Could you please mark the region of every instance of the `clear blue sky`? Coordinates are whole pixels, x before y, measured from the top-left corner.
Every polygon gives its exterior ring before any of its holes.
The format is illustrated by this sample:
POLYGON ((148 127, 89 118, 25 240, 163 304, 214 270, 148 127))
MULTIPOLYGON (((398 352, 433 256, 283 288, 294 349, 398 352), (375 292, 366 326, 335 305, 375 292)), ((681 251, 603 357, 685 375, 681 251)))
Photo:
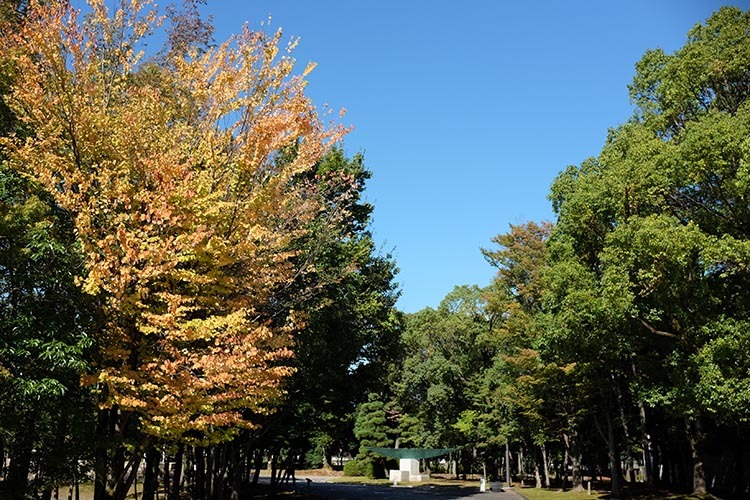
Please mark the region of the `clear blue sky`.
MULTIPOLYGON (((480 253, 494 235, 508 231, 509 225, 554 217, 546 197, 550 185, 559 170, 599 153, 608 129, 625 121, 632 112, 627 90, 636 62, 647 49, 659 47, 671 53, 685 43, 687 30, 724 4, 713 0, 561 1, 538 2, 490 0, 445 1, 411 0, 336 1, 328 0, 209 0, 205 11, 214 14, 218 41, 239 30, 246 20, 252 29, 272 15, 271 28, 283 27, 285 35, 302 39, 295 54, 300 72, 310 60, 320 64, 310 77, 309 93, 316 104, 349 109, 343 123, 355 126, 344 145, 350 154, 362 151, 373 175, 366 196, 375 206, 373 232, 384 251, 393 251, 401 271, 398 277, 403 292, 398 307, 407 312, 435 306, 456 284, 488 285, 494 273, 480 253)), ((748 9, 748 1, 729 3, 748 9)))

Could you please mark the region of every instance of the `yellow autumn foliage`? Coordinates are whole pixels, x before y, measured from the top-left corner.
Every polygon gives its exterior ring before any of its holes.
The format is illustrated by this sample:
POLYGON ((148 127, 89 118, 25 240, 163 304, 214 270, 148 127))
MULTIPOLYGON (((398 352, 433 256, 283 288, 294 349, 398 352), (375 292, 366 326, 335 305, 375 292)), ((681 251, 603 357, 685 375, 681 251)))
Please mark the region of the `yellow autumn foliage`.
POLYGON ((301 323, 290 313, 295 303, 279 304, 278 295, 308 271, 292 245, 325 207, 316 196, 316 183, 300 180, 345 132, 340 126, 326 125, 304 92, 305 78, 292 74, 294 61, 279 50, 280 32, 270 35, 247 30, 215 48, 149 62, 140 49, 144 37, 161 22, 149 1, 132 0, 111 13, 103 0, 90 0, 91 14, 84 19, 66 2, 31 2, 24 27, 1 38, 2 60, 15 78, 8 102, 30 134, 3 140, 2 151, 14 168, 39 181, 72 216, 79 242, 86 256, 86 273, 78 279, 83 289, 100 300, 102 321, 96 342, 100 346, 95 373, 85 379, 100 386, 103 404, 139 414, 145 431, 170 439, 209 439, 231 435, 237 428, 254 426, 253 415, 268 412, 280 394, 280 381, 289 374, 290 336, 301 323), (284 148, 296 149, 289 161, 276 161, 284 148))

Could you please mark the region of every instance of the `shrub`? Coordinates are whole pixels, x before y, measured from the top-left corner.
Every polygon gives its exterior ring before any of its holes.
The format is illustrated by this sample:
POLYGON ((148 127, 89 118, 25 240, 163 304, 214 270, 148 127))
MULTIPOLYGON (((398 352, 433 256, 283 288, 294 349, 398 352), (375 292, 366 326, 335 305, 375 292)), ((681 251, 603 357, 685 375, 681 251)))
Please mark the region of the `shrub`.
POLYGON ((344 465, 343 472, 345 476, 368 476, 367 472, 372 473, 372 466, 371 462, 354 459, 347 461, 344 465))

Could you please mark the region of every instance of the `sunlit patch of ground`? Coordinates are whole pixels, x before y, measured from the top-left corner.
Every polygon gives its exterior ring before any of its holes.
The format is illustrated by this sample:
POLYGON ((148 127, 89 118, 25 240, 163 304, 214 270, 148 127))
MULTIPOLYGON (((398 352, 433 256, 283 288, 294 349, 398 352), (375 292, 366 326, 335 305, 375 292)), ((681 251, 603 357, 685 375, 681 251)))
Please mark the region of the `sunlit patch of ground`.
MULTIPOLYGON (((585 490, 580 492, 570 491, 563 491, 552 489, 535 488, 531 487, 521 488, 517 486, 514 490, 529 500, 583 500, 606 499, 612 498, 609 491, 593 490, 590 495, 585 490)), ((649 491, 642 488, 626 488, 623 495, 620 498, 632 500, 721 500, 721 498, 711 495, 705 495, 701 496, 686 494, 681 494, 660 490, 653 490, 649 491)))

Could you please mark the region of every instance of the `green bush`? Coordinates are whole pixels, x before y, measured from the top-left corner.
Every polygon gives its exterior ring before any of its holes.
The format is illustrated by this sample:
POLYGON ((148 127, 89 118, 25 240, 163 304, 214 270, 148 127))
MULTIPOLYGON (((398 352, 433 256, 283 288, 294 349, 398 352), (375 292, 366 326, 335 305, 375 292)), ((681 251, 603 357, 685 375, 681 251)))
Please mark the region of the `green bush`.
POLYGON ((355 459, 347 461, 344 465, 343 472, 345 476, 368 476, 369 478, 368 472, 372 473, 372 464, 368 461, 361 460, 355 459))
POLYGON ((366 457, 367 458, 361 458, 353 459, 345 463, 343 471, 345 476, 364 476, 371 479, 386 478, 384 464, 379 461, 374 461, 370 458, 366 457))
POLYGON ((317 446, 312 449, 308 450, 305 454, 304 459, 304 469, 319 469, 323 467, 323 450, 321 446, 317 446))

